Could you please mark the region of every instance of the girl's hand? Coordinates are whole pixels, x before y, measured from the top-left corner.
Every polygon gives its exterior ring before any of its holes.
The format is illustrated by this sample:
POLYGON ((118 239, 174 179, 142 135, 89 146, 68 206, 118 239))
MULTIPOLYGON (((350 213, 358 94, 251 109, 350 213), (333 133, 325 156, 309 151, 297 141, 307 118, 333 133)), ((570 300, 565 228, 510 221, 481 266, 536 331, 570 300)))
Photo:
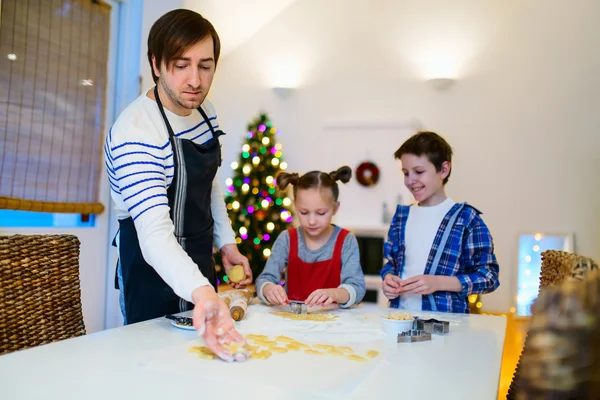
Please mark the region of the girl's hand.
POLYGON ((290 302, 285 291, 282 286, 271 283, 268 284, 263 287, 263 294, 266 299, 272 304, 277 305, 286 305, 290 302))
POLYGON ((440 290, 439 285, 439 277, 434 275, 418 275, 413 277, 406 279, 402 281, 402 286, 400 290, 400 294, 416 294, 427 295, 435 292, 440 290))
POLYGON ((326 306, 334 302, 338 302, 338 291, 341 289, 317 289, 309 295, 305 302, 309 307, 317 305, 322 306, 326 306))
POLYGON ((399 277, 391 273, 386 275, 383 281, 382 285, 382 289, 384 294, 387 298, 391 300, 396 298, 399 296, 401 288, 403 281, 399 277))

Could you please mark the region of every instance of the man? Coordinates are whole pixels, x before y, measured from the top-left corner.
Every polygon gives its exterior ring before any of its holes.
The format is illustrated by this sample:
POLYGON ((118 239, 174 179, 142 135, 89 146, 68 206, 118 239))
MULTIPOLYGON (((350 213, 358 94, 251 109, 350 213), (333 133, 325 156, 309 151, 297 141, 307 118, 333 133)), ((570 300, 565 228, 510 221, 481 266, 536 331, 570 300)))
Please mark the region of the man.
POLYGON ((187 310, 193 306, 194 327, 213 351, 223 359, 231 361, 233 357, 221 345, 230 341, 244 341, 235 329, 226 305, 216 294, 217 279, 212 256, 213 244, 219 248, 226 272, 238 263, 244 266, 248 278, 233 287, 243 287, 252 281, 248 260, 238 251, 216 175, 221 162, 220 130, 214 107, 205 99, 212 83, 220 51, 219 37, 211 23, 193 11, 180 9, 169 12, 155 22, 148 36, 148 57, 156 86, 139 97, 123 111, 110 131, 105 144, 106 164, 113 198, 119 219, 119 233, 116 240, 119 253, 118 282, 122 298, 122 310, 126 325, 187 310))

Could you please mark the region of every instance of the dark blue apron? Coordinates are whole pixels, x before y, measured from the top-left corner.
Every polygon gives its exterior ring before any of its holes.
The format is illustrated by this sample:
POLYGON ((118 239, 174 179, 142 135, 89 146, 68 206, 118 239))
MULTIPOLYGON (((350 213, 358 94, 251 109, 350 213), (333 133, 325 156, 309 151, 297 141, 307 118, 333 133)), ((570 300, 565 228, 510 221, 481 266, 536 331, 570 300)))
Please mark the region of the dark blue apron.
MULTIPOLYGON (((217 280, 213 257, 213 232, 214 222, 211 210, 211 188, 218 168, 221 164, 221 148, 218 137, 225 133, 219 130, 215 131, 208 117, 201 107, 197 108, 212 133, 213 138, 200 145, 189 140, 176 138, 171 126, 167 118, 156 87, 154 91, 157 104, 165 124, 173 151, 174 165, 174 175, 171 185, 167 190, 168 203, 170 208, 170 215, 175 227, 174 233, 178 242, 195 263, 216 290, 217 280)), ((124 308, 126 325, 192 309, 193 305, 177 296, 153 268, 144 260, 132 217, 119 221, 119 260, 122 277, 122 291, 124 295, 124 308)))

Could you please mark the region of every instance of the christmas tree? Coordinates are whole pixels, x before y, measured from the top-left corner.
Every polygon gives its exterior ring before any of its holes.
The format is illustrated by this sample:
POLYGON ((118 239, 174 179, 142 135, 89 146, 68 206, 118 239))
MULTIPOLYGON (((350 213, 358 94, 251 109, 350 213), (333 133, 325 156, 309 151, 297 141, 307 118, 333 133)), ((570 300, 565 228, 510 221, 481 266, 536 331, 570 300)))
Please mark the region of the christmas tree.
MULTIPOLYGON (((246 137, 238 161, 232 163, 233 177, 226 179, 227 191, 225 201, 240 253, 247 257, 255 278, 261 273, 270 254, 273 243, 280 233, 290 227, 293 218, 289 208, 291 201, 287 196, 276 189, 275 180, 277 173, 287 168, 287 164, 282 160, 281 144, 276 142, 277 129, 273 125, 266 114, 262 113, 248 125, 246 137)), ((219 281, 227 282, 228 278, 220 264, 219 254, 215 254, 219 281)))

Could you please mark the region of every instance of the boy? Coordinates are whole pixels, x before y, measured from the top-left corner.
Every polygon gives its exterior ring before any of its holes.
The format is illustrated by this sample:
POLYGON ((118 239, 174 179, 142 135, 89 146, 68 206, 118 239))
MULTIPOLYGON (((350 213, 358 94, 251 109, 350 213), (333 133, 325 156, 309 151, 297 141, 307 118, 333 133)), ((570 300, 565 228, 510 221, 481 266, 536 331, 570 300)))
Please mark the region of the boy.
POLYGON ((384 248, 387 262, 381 271, 384 295, 391 300, 390 307, 414 310, 424 310, 460 313, 469 313, 468 296, 475 293, 481 294, 493 292, 499 285, 499 267, 495 256, 491 234, 480 216, 481 212, 466 203, 456 203, 446 195, 445 190, 451 171, 452 148, 442 137, 432 132, 419 132, 407 140, 395 153, 395 158, 401 160, 404 182, 418 204, 410 206, 399 205, 392 221, 384 248))

